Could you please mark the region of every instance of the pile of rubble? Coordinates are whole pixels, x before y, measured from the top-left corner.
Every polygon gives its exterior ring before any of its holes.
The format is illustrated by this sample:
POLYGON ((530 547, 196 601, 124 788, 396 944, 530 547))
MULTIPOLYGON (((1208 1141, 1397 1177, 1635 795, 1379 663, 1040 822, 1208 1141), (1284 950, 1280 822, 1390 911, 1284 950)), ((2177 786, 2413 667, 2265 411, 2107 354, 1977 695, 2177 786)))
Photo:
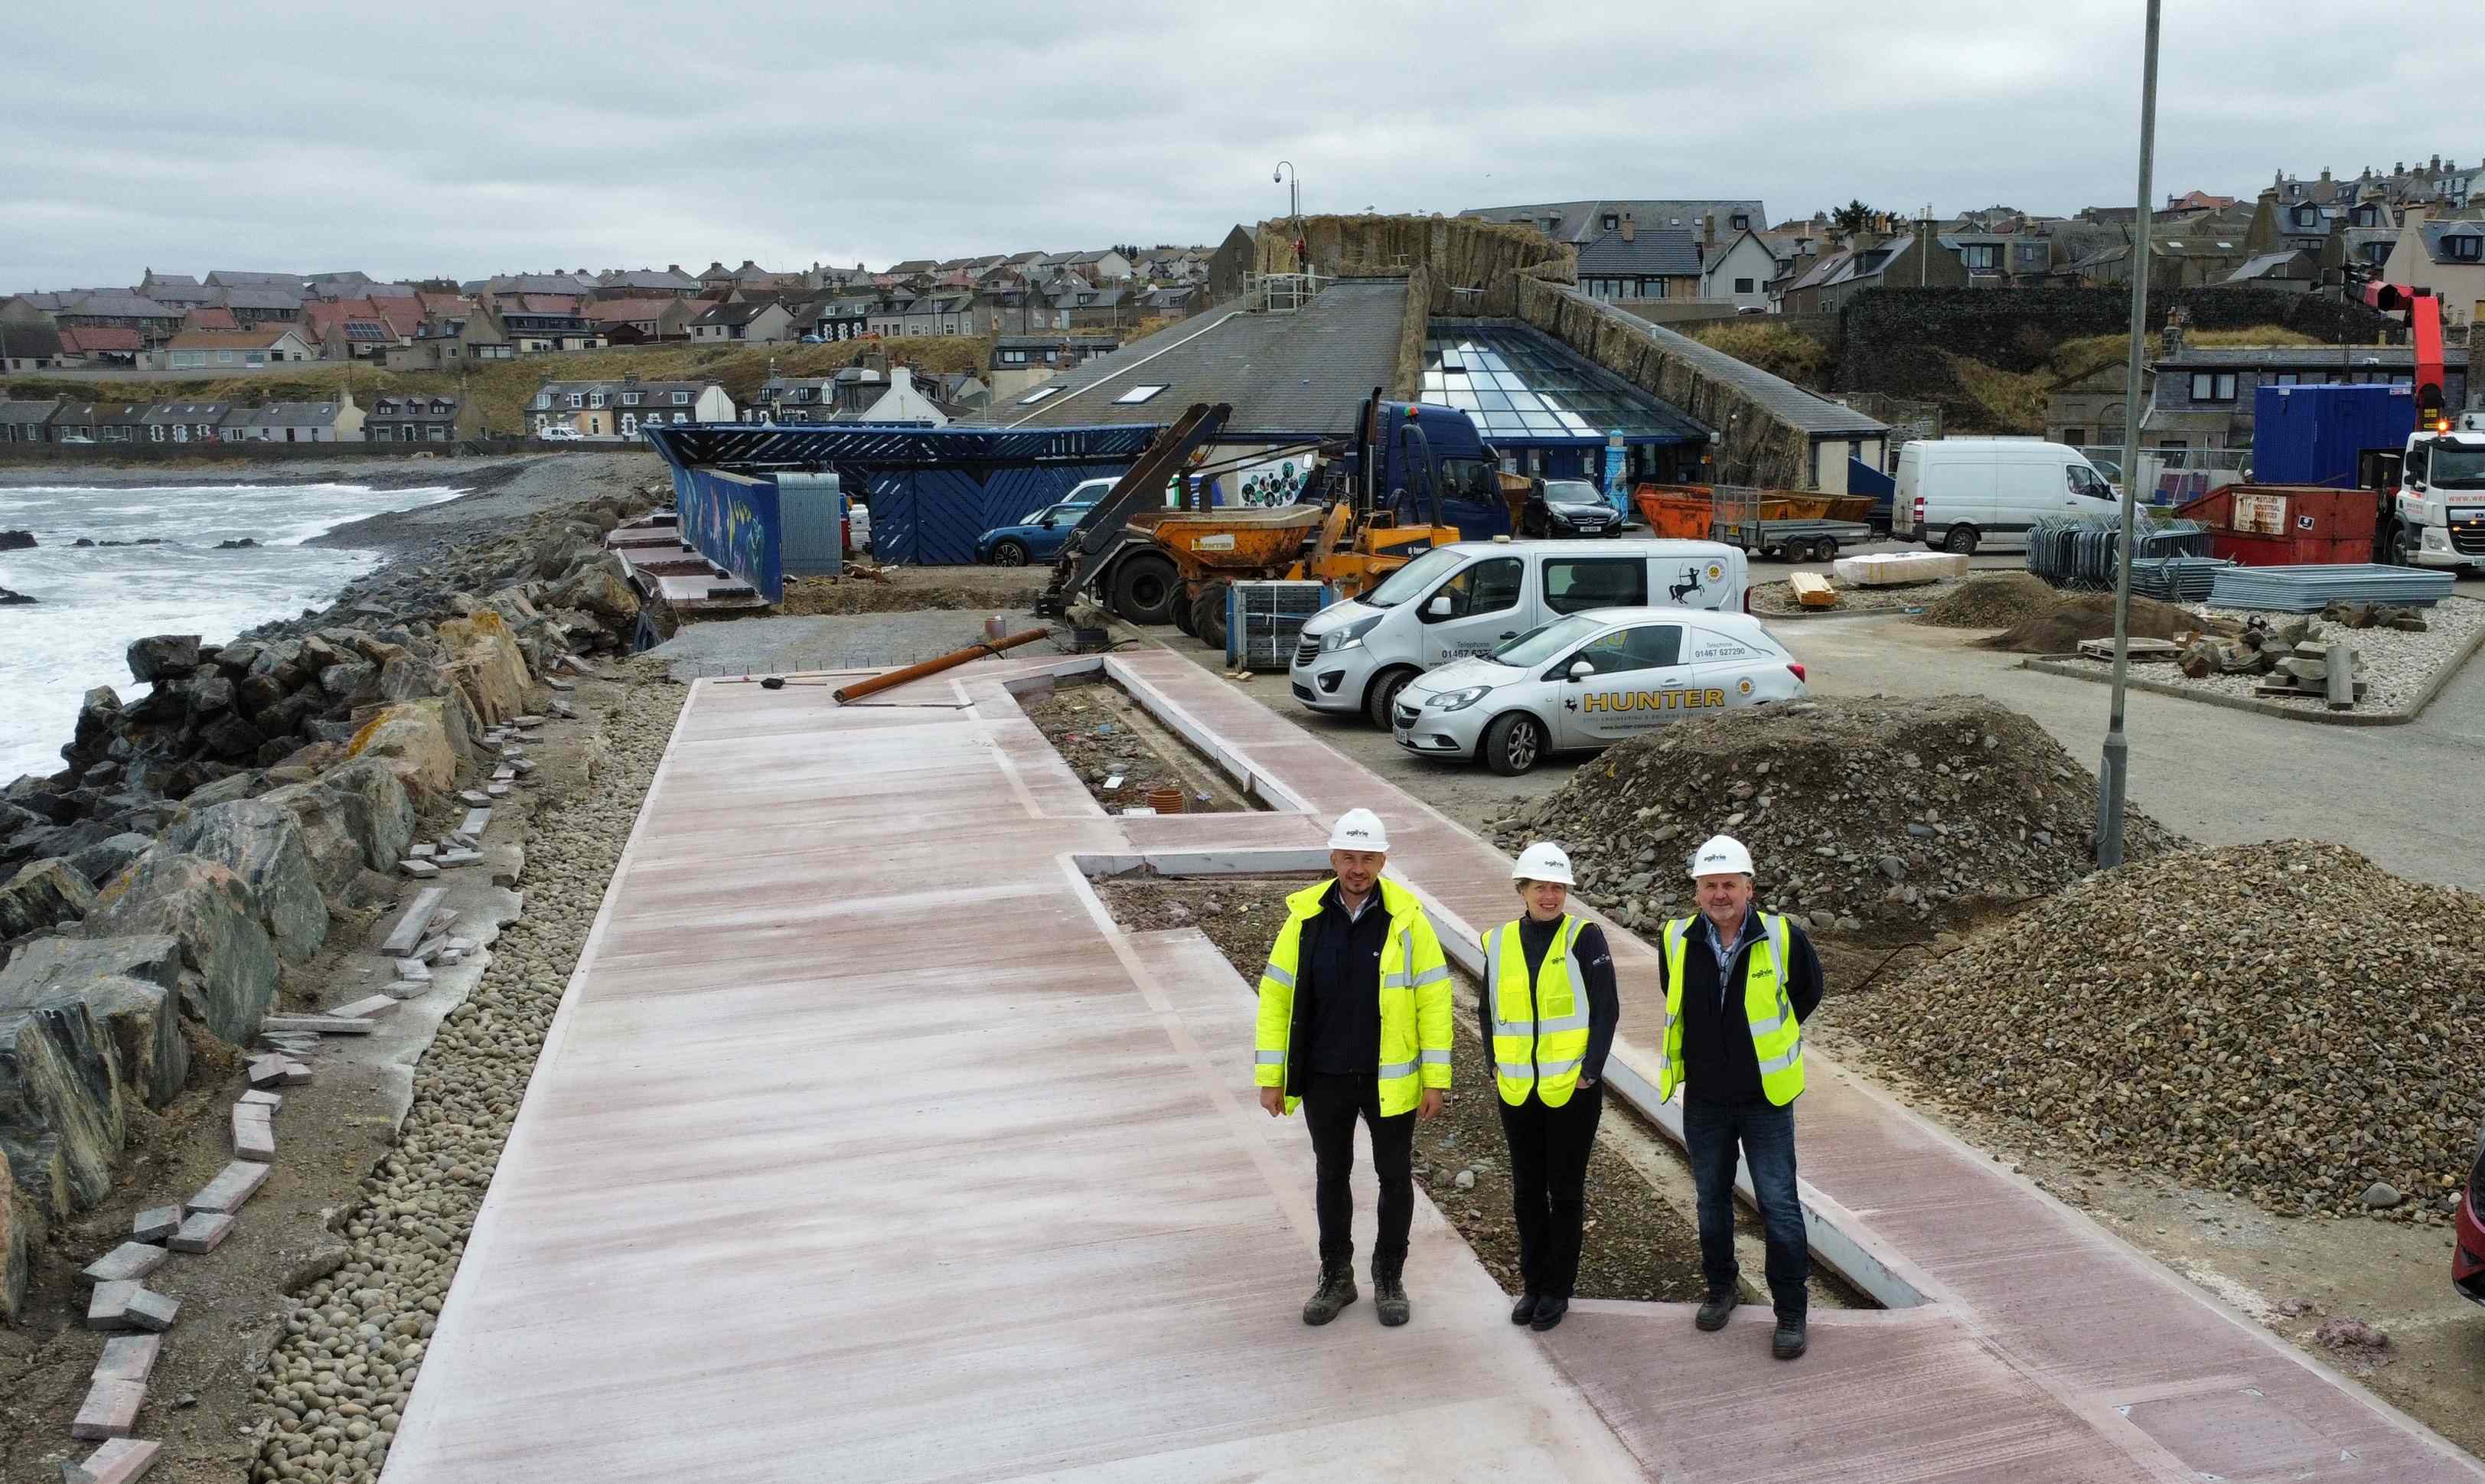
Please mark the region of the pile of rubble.
POLYGON ((1925 606, 1914 621, 1930 626, 1965 628, 2005 628, 2050 609, 2059 601, 2059 593, 2041 579, 2026 571, 1971 575, 1925 606))
MULTIPOLYGON (((2267 697, 2328 696, 2333 707, 2341 708, 2366 697, 2362 651, 2338 643, 2321 643, 2321 624, 2304 617, 2272 627, 2264 616, 2253 615, 2231 641, 2205 634, 2187 638, 2176 662, 2184 676, 2197 679, 2219 673, 2264 676, 2254 694, 2267 697), (2334 669, 2344 666, 2347 684, 2335 688, 2330 683, 2334 669)), ((2364 620, 2362 627, 2374 627, 2372 605, 2351 605, 2364 620)), ((2412 631, 2421 632, 2426 625, 2417 618, 2412 631)))
MULTIPOLYGON (((1579 769, 1564 788, 1494 824, 1496 840, 1513 853, 1539 837, 1563 842, 1581 872, 1582 895, 1636 932, 1690 911, 1685 860, 1708 834, 1730 832, 1753 849, 1762 902, 1825 930, 1912 935, 1967 923, 1982 910, 2055 892, 2093 869, 2089 842, 2095 812, 2095 780, 2032 720, 1977 697, 1810 701, 1693 718, 1618 746, 1579 769)), ((2127 831, 2129 856, 2142 860, 2178 843, 2165 829, 2134 812, 2127 831)))
POLYGON ((2485 1104, 2485 1041, 2473 1031, 2485 1005, 2472 967, 2485 957, 2485 896, 2406 882, 2343 846, 2292 840, 2171 854, 2098 875, 1896 983, 1839 1002, 1837 1019, 1879 1058, 1970 1117, 1994 1113, 2018 1121, 2064 1151, 2242 1196, 2277 1213, 2388 1211, 2406 1221, 2440 1222, 2471 1163, 2485 1104))

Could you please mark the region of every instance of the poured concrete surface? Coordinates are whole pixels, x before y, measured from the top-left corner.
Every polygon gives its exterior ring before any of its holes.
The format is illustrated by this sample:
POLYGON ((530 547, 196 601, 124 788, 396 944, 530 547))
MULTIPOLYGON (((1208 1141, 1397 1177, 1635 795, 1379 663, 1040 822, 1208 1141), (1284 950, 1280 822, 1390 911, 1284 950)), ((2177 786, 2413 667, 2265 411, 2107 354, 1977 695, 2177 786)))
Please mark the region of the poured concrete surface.
MULTIPOLYGON (((1313 812, 1107 819, 997 683, 1069 663, 1004 657, 888 694, 899 705, 836 710, 822 687, 696 686, 548 1039, 389 1460, 387 1480, 828 1479, 1658 1477, 1686 1480, 2485 1479, 2485 1470, 1822 1059, 1799 1118, 1808 1197, 1931 1303, 1909 1311, 1820 1317, 1813 1354, 1791 1367, 1767 1360, 1763 1315, 1700 1336, 1680 1306, 1587 1304, 1546 1341, 1510 1328, 1501 1293, 1419 1193, 1408 1328, 1380 1331, 1366 1298, 1324 1331, 1297 1319, 1313 1273, 1309 1152, 1298 1121, 1267 1119, 1250 1098, 1248 991, 1197 934, 1118 935, 1066 856, 1317 848, 1334 811, 1365 804, 1391 823, 1393 873, 1427 894, 1452 949, 1511 911, 1506 858, 1174 654, 1114 656, 1124 685, 1163 699, 1313 812)), ((1651 1074, 1654 956, 1617 930, 1625 1073, 1651 1074)))

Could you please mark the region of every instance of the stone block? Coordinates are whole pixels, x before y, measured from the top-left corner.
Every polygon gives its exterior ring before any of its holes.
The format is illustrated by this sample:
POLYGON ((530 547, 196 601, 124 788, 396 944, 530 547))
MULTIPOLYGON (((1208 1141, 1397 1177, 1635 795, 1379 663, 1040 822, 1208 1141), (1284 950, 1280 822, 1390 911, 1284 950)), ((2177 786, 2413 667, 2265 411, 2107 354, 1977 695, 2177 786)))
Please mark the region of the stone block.
MULTIPOLYGON (((272 1113, 280 1111, 283 1103, 283 1094, 268 1090, 255 1089, 242 1094, 238 1101, 244 1104, 267 1108, 272 1113)), ((159 1209, 170 1210, 178 1209, 168 1207, 159 1209)))
POLYGON ((433 887, 421 890, 383 940, 379 950, 384 956, 400 957, 410 953, 424 936, 446 894, 446 888, 433 887))
POLYGON ((470 789, 459 792, 457 799, 471 806, 486 806, 489 802, 488 796, 480 791, 470 789))
POLYGON ((393 967, 400 979, 427 983, 431 977, 429 967, 420 959, 408 956, 396 959, 393 967))
POLYGON ((249 1064, 248 1079, 255 1089, 272 1087, 284 1081, 287 1058, 280 1055, 264 1055, 253 1058, 249 1064))
POLYGON ((416 998, 427 992, 431 987, 428 983, 400 979, 392 982, 385 987, 385 992, 392 998, 400 1002, 416 998))
POLYGON ((479 838, 488 827, 492 814, 489 807, 468 810, 455 834, 479 838))
POLYGON ((505 797, 510 793, 512 785, 506 783, 487 783, 486 788, 487 796, 498 799, 505 797))
POLYGON ((97 1284, 92 1295, 86 1320, 88 1329, 111 1333, 142 1331, 160 1333, 169 1329, 178 1313, 178 1301, 145 1288, 135 1280, 117 1280, 97 1284))
POLYGON ((33 861, 20 867, 0 889, 0 941, 26 936, 83 920, 94 907, 97 895, 87 878, 65 858, 33 861))
POLYGON ((135 1240, 144 1243, 161 1243, 172 1235, 178 1227, 183 1214, 178 1204, 146 1208, 133 1219, 132 1235, 135 1240))
POLYGON ((427 859, 435 855, 438 850, 437 843, 423 842, 411 845, 408 853, 411 858, 419 860, 427 859))
POLYGON ((89 1283, 143 1279, 164 1264, 169 1255, 163 1247, 141 1241, 127 1241, 84 1267, 79 1274, 80 1280, 89 1283))
POLYGON ((262 924, 256 896, 238 873, 216 861, 156 849, 103 890, 89 925, 106 934, 168 934, 180 940, 183 965, 198 976, 181 981, 182 1008, 221 1039, 242 1045, 276 994, 278 960, 275 944, 262 924))
POLYGON ((288 1059, 286 1063, 282 1086, 302 1086, 310 1084, 313 1079, 312 1070, 300 1060, 288 1059))
MULTIPOLYGON (((504 783, 513 782, 518 776, 514 766, 503 765, 495 769, 490 776, 490 782, 504 783)), ((488 784, 486 791, 488 796, 488 784)))
POLYGON ((140 1384, 148 1382, 164 1341, 159 1333, 141 1333, 116 1335, 105 1340, 100 1358, 91 1373, 91 1380, 111 1380, 140 1384))
POLYGON ((201 1213, 233 1214, 239 1210, 267 1179, 270 1169, 263 1164, 237 1160, 228 1165, 217 1176, 185 1202, 185 1211, 192 1216, 201 1213))
POLYGON ((478 850, 462 849, 446 852, 438 859, 437 865, 443 868, 452 868, 476 864, 484 858, 478 850))
POLYGON ((235 1217, 227 1213, 200 1212, 186 1218, 175 1235, 167 1241, 171 1250, 191 1254, 205 1254, 216 1249, 235 1225, 235 1217))
POLYGON ((264 1109, 236 1103, 231 1111, 231 1128, 233 1152, 235 1160, 263 1164, 272 1163, 276 1153, 272 1118, 264 1109))
POLYGON ((363 1018, 373 1019, 393 1014, 397 1007, 397 1002, 384 995, 373 995, 329 1010, 325 1014, 332 1018, 352 1019, 363 1018))
POLYGON ((85 1442, 125 1438, 133 1429, 148 1389, 143 1383, 115 1380, 94 1380, 88 1393, 70 1427, 71 1437, 85 1442))
POLYGON ((440 872, 440 867, 433 860, 423 858, 408 858, 398 863, 398 870, 411 879, 425 880, 436 878, 440 872))
POLYGON ((151 1440, 117 1439, 105 1443, 79 1465, 64 1465, 64 1484, 127 1484, 138 1479, 152 1467, 160 1451, 161 1443, 151 1440))
POLYGON ((208 808, 178 821, 165 833, 159 848, 217 862, 234 870, 258 899, 261 919, 286 961, 301 963, 311 957, 326 940, 330 918, 293 812, 264 800, 241 800, 208 808))

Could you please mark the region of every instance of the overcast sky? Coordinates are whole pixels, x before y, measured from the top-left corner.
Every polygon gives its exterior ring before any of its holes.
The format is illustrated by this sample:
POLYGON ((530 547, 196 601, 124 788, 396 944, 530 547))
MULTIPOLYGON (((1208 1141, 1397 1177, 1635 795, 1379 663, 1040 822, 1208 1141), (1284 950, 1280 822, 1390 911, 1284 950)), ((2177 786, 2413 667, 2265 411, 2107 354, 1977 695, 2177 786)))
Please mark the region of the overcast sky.
MULTIPOLYGON (((1421 211, 1589 197, 1762 199, 1773 222, 1847 201, 1949 213, 2000 203, 2051 213, 2134 200, 2143 0, 2049 0, 2044 5, 1776 0, 1764 5, 1636 3, 1105 6, 641 4, 347 6, 126 4, 26 6, 11 23, 7 128, 0 131, 0 289, 132 284, 144 269, 364 270, 381 278, 756 261, 769 267, 1219 238, 1230 226, 1284 213, 1279 157, 1300 168, 1303 210, 1421 211)), ((2301 175, 2485 151, 2475 105, 2485 44, 2462 3, 2171 0, 2163 41, 2157 197, 2197 187, 2249 198, 2280 167, 2301 175)))

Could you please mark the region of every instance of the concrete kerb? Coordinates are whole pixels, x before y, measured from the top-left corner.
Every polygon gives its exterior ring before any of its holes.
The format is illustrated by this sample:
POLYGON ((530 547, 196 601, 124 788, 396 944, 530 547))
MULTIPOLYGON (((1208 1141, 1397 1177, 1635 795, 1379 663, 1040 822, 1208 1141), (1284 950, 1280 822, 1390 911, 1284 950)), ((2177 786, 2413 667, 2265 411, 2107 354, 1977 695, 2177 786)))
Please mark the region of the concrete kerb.
MULTIPOLYGON (((1871 1233, 1853 1214, 1799 1180, 1808 1236, 1816 1258, 1885 1308, 1898 1309, 1924 1305, 1934 1284, 1885 1241, 1871 1233)), ((1093 891, 1092 878, 1116 876, 1144 867, 1162 877, 1272 874, 1325 868, 1325 849, 1305 849, 1190 852, 1073 853, 1061 858, 1096 915, 1111 920, 1093 891)), ((1683 1142, 1680 1107, 1658 1099, 1653 1083, 1630 1061, 1619 1044, 1608 1058, 1606 1080, 1613 1089, 1679 1146, 1683 1142)), ((1481 932, 1416 884, 1397 877, 1421 902, 1448 956, 1471 975, 1481 977, 1486 964, 1481 932)), ((1748 1169, 1738 1164, 1736 1188, 1747 1203, 1754 1197, 1748 1169)))

